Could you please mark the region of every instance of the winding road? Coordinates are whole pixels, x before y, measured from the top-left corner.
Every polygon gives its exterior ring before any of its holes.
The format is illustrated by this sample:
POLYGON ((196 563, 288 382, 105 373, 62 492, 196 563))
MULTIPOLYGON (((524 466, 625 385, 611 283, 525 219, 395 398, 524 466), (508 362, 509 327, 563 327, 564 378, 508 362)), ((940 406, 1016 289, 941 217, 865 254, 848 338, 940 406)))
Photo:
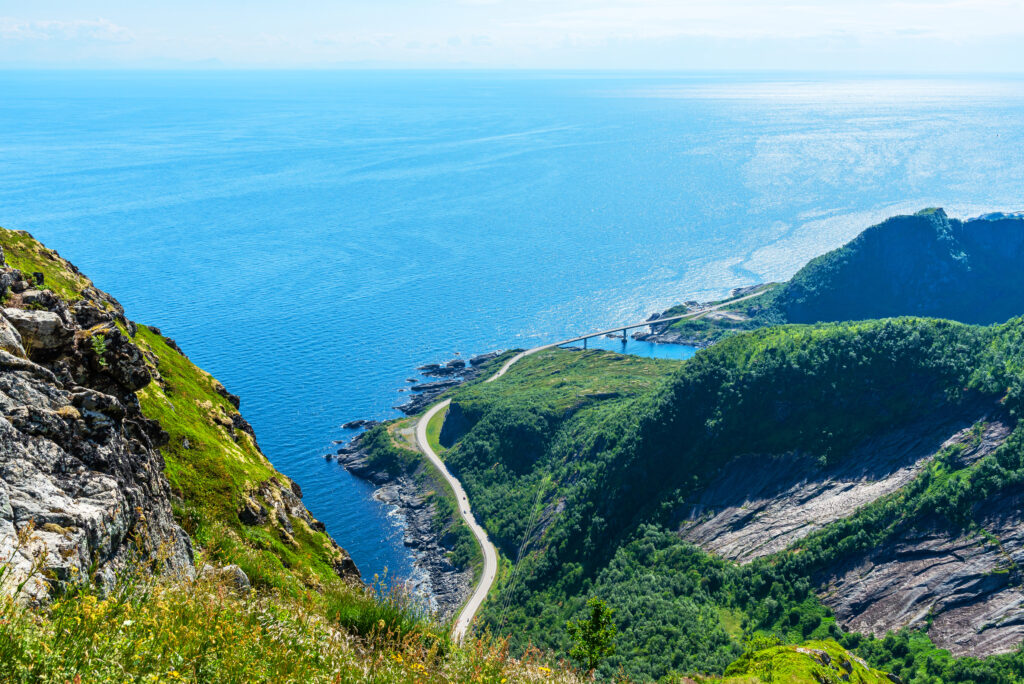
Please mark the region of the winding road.
MULTIPOLYGON (((484 568, 475 590, 460 612, 452 629, 452 637, 457 641, 462 641, 472 621, 494 583, 497 574, 498 556, 496 547, 490 542, 485 530, 477 523, 470 507, 467 495, 458 479, 451 474, 444 463, 431 447, 427 438, 427 427, 431 419, 450 405, 452 399, 447 399, 430 408, 417 422, 415 432, 418 448, 444 477, 455 494, 460 515, 472 532, 483 552, 484 568)), ((529 355, 548 349, 617 331, 686 319, 696 319, 718 309, 749 299, 760 296, 770 289, 765 289, 755 293, 726 301, 720 304, 682 315, 647 321, 589 334, 529 349, 517 354, 504 363, 500 369, 484 382, 493 382, 505 374, 517 362, 529 355)))

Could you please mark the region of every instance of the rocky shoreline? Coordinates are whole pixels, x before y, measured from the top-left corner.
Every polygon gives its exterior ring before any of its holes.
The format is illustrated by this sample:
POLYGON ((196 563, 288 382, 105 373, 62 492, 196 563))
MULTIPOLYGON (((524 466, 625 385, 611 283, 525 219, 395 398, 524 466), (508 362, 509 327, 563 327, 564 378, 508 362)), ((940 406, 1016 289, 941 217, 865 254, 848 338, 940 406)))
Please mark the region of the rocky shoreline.
MULTIPOLYGON (((440 534, 436 521, 436 507, 430 499, 434 492, 407 473, 396 476, 371 464, 360 444, 361 433, 326 457, 335 458, 350 473, 377 486, 372 497, 392 508, 404 528, 403 543, 413 552, 413 566, 424 573, 426 580, 421 585, 414 582, 413 591, 428 594, 431 607, 441 619, 451 618, 472 592, 473 573, 471 568, 459 569, 448 559, 456 541, 453 533, 440 534)), ((468 362, 460 358, 438 363, 425 364, 416 369, 422 376, 435 379, 428 381, 408 377, 409 387, 400 390, 414 393, 409 400, 395 408, 410 416, 419 413, 434 403, 438 396, 451 388, 478 377, 482 371, 482 366, 500 355, 500 350, 470 357, 468 362)), ((380 423, 375 420, 357 419, 342 424, 343 429, 371 429, 380 423)))
POLYGON ((495 351, 470 357, 468 365, 464 359, 456 358, 446 362, 426 364, 417 368, 423 376, 440 379, 429 382, 422 382, 414 378, 407 378, 410 386, 399 391, 410 391, 415 395, 404 403, 394 407, 407 415, 415 415, 431 405, 436 397, 449 389, 479 376, 482 365, 500 355, 502 351, 495 351))
POLYGON ((422 488, 410 474, 395 475, 373 466, 360 446, 358 435, 350 444, 338 449, 337 460, 348 472, 377 486, 373 498, 392 507, 402 523, 404 531, 403 543, 413 551, 413 566, 426 575, 426 586, 415 586, 429 596, 431 606, 441 620, 450 619, 471 594, 473 573, 471 568, 460 570, 451 563, 448 556, 454 547, 454 534, 440 535, 435 525, 436 507, 429 499, 431 492, 422 488))

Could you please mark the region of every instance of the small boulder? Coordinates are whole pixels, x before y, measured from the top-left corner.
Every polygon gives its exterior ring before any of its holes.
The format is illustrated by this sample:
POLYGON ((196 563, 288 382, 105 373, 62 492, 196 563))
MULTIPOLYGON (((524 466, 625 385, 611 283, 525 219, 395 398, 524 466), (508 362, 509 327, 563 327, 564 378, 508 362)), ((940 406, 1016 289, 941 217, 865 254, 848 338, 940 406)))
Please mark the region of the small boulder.
POLYGON ((474 356, 470 358, 470 366, 477 367, 499 356, 502 353, 498 351, 494 351, 474 356))
POLYGON ((4 308, 3 313, 4 317, 18 330, 26 347, 33 350, 38 349, 50 350, 57 349, 65 345, 73 337, 73 331, 65 327, 61 317, 54 312, 4 308))
POLYGON ((48 310, 52 310, 57 304, 57 298, 50 290, 31 289, 27 289, 20 295, 23 306, 40 308, 48 310))
POLYGON ((346 553, 335 559, 333 564, 335 572, 342 578, 357 581, 360 579, 360 573, 355 563, 346 553))
POLYGON ((220 572, 221 576, 230 581, 234 588, 242 594, 247 594, 251 589, 251 584, 249 579, 245 572, 236 564, 232 564, 222 568, 220 572))
POLYGON ((226 390, 223 384, 215 380, 213 382, 213 389, 220 395, 228 400, 233 405, 236 410, 240 408, 240 398, 226 390))
POLYGON ((379 424, 379 421, 368 419, 359 419, 347 422, 341 425, 342 429, 369 429, 379 424))
POLYGON ((90 389, 84 388, 72 395, 72 404, 77 408, 85 412, 97 412, 115 418, 122 418, 127 414, 124 406, 116 397, 90 389))

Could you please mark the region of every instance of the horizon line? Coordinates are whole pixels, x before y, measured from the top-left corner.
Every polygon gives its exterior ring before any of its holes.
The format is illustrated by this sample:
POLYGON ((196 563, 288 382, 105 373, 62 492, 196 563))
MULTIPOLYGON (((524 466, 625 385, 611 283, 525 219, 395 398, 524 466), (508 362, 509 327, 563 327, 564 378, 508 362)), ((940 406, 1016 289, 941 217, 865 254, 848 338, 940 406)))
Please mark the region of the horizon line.
POLYGON ((173 66, 137 65, 104 66, 48 65, 15 65, 7 66, 0 64, 0 74, 22 72, 84 72, 107 73, 130 72, 173 73, 282 72, 387 72, 448 73, 527 73, 550 74, 660 74, 754 75, 779 74, 816 76, 829 75, 849 75, 903 77, 954 76, 984 77, 988 76, 1011 77, 1024 77, 1024 69, 1010 70, 884 70, 835 68, 831 69, 747 68, 707 68, 685 69, 677 68, 549 67, 483 66, 455 66, 377 65, 367 64, 307 66, 242 66, 186 64, 173 66))

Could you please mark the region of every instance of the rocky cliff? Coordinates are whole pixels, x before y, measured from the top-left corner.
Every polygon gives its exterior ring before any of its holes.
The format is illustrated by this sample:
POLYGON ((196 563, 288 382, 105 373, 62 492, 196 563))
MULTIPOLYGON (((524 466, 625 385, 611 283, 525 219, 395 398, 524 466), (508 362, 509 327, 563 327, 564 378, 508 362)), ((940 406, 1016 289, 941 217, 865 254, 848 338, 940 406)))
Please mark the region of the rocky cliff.
POLYGON ((7 568, 3 576, 7 592, 24 583, 23 594, 42 600, 54 582, 68 582, 90 577, 108 585, 130 560, 142 560, 165 571, 186 576, 194 574, 197 551, 208 561, 241 563, 256 580, 274 584, 274 576, 259 570, 268 562, 302 571, 299 581, 314 581, 317 572, 330 572, 358 582, 356 567, 303 506, 299 487, 276 472, 258 448, 252 429, 238 411, 239 400, 188 361, 176 344, 153 329, 131 323, 118 301, 95 288, 75 267, 24 233, 0 231, 0 481, 0 560, 7 568), (272 534, 276 543, 260 538, 272 534))

